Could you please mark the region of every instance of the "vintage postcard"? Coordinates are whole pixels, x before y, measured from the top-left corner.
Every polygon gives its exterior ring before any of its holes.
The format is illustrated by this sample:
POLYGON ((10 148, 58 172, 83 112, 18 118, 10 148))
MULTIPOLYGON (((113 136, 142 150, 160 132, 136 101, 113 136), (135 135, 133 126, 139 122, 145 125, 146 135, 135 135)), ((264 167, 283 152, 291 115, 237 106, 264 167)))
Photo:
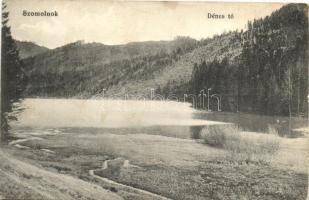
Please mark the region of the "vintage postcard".
POLYGON ((260 3, 165 1, 38 0, 4 0, 2 4, 1 81, 0 199, 47 200, 265 200, 308 200, 308 161, 309 157, 308 98, 308 5, 300 3, 260 3))

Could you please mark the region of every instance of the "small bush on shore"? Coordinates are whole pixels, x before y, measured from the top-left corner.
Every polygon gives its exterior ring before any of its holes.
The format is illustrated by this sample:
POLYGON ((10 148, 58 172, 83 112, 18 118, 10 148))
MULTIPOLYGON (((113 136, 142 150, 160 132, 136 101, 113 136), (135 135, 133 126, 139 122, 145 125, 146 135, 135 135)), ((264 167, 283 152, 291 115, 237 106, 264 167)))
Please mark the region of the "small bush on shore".
POLYGON ((274 128, 270 127, 267 134, 245 132, 240 129, 234 125, 230 125, 228 126, 214 126, 208 127, 202 130, 201 135, 205 144, 215 147, 224 149, 230 152, 230 158, 236 161, 244 161, 248 162, 250 161, 265 162, 269 162, 269 157, 276 152, 279 148, 279 137, 277 132, 274 128))
POLYGON ((224 127, 211 126, 206 129, 203 129, 202 132, 202 138, 203 138, 205 143, 211 146, 218 147, 224 147, 225 143, 226 145, 227 136, 226 132, 229 131, 224 127))

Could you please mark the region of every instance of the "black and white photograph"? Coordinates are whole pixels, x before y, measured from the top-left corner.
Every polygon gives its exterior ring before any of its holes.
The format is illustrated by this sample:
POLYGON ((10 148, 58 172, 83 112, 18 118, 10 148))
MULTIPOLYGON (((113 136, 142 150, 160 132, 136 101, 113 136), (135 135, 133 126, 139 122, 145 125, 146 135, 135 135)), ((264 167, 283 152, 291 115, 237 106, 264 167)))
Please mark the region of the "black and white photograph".
POLYGON ((309 145, 308 104, 308 4, 302 3, 174 1, 66 0, 2 0, 1 62, 1 91, 0 178, 0 200, 308 200, 309 145))

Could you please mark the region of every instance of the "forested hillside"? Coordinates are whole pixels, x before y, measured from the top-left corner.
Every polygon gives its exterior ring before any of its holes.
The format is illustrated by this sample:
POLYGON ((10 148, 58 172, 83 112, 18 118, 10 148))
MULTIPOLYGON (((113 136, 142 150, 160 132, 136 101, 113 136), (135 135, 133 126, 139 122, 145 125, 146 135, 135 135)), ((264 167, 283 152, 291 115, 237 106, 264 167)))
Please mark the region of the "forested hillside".
POLYGON ((240 42, 237 45, 231 44, 232 33, 205 40, 199 41, 186 37, 179 37, 172 41, 147 42, 131 43, 124 45, 115 45, 113 46, 96 43, 84 43, 80 41, 63 46, 36 56, 24 59, 27 73, 30 78, 30 83, 27 90, 27 96, 68 97, 88 98, 93 96, 100 97, 104 89, 107 95, 113 95, 117 94, 124 98, 124 93, 144 95, 146 94, 150 95, 150 88, 164 87, 168 84, 181 85, 185 82, 190 81, 192 70, 192 64, 201 60, 207 55, 210 60, 218 54, 225 55, 236 54, 240 54, 240 42))
POLYGON ((36 44, 32 42, 22 41, 15 40, 15 42, 19 51, 19 54, 20 58, 24 59, 25 58, 37 55, 44 52, 48 51, 49 49, 45 47, 37 45, 36 44))
MULTIPOLYGON (((222 99, 222 110, 229 111, 240 111, 284 115, 306 115, 307 111, 306 97, 308 92, 308 31, 307 6, 299 4, 289 4, 266 18, 248 22, 246 30, 233 31, 198 41, 187 37, 179 37, 172 41, 144 42, 139 42, 122 45, 106 45, 98 43, 86 43, 79 41, 23 59, 29 79, 27 95, 31 97, 64 97, 85 98, 100 97, 104 94, 116 98, 124 98, 124 94, 150 97, 150 90, 155 89, 156 93, 166 97, 173 94, 181 98, 186 94, 198 95, 202 89, 212 88, 211 94, 217 93, 222 99)), ((211 99, 211 104, 215 106, 215 100, 211 99)))
POLYGON ((236 64, 227 57, 221 62, 216 60, 195 65, 190 86, 192 91, 196 93, 202 89, 208 88, 212 88, 212 93, 216 93, 222 96, 222 106, 224 110, 255 112, 266 114, 287 115, 291 114, 296 115, 307 115, 308 109, 307 103, 308 85, 308 29, 307 6, 298 4, 286 6, 275 12, 271 16, 248 23, 248 30, 240 35, 242 39, 242 52, 236 64))

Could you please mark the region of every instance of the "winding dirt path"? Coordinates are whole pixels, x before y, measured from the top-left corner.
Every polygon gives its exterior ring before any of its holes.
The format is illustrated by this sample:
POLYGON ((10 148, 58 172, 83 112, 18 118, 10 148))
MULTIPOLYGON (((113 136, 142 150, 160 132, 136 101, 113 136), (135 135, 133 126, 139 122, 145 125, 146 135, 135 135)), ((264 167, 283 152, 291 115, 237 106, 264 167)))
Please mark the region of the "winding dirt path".
POLYGON ((0 200, 4 197, 7 199, 58 199, 67 200, 86 199, 93 200, 97 199, 104 200, 123 200, 122 197, 93 183, 87 182, 83 180, 67 175, 49 171, 18 159, 0 148, 0 188, 1 186, 0 195, 0 200))
MULTIPOLYGON (((102 168, 91 170, 89 170, 89 173, 91 176, 101 180, 107 183, 122 187, 133 191, 139 193, 150 196, 156 198, 164 200, 173 200, 171 199, 157 194, 144 190, 131 186, 120 183, 117 182, 110 179, 99 176, 94 173, 94 171, 99 170, 104 170, 108 168, 108 162, 112 161, 114 160, 107 160, 103 162, 103 164, 102 168)), ((127 164, 130 161, 126 160, 127 164)))

